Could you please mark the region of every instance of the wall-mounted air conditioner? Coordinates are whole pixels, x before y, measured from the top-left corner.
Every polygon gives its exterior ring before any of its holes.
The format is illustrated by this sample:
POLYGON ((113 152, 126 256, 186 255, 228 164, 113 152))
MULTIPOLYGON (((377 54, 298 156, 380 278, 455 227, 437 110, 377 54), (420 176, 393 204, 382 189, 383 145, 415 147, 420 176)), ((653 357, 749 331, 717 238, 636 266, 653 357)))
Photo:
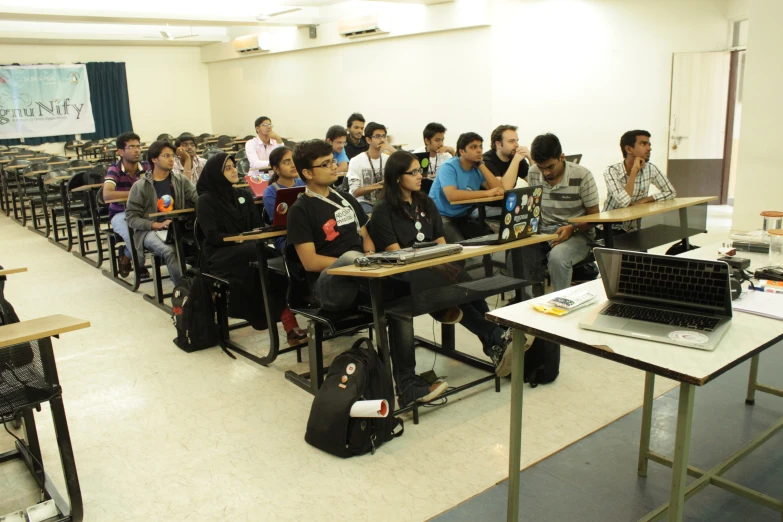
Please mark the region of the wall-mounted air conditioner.
POLYGON ((252 34, 236 38, 233 41, 234 50, 241 54, 257 53, 268 52, 270 49, 270 33, 261 33, 259 34, 252 34))
POLYGON ((338 31, 341 36, 349 38, 353 38, 370 36, 382 34, 387 34, 389 31, 387 23, 377 13, 368 15, 356 17, 346 17, 338 20, 338 31))

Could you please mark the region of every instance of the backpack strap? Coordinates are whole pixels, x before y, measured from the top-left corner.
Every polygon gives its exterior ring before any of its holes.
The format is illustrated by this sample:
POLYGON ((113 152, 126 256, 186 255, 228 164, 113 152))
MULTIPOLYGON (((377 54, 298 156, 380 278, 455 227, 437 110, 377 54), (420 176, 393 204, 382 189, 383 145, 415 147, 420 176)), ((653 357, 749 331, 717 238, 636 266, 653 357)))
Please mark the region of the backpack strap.
POLYGON ((401 418, 397 417, 394 417, 394 424, 392 430, 392 437, 395 438, 402 436, 404 432, 404 422, 401 418), (400 427, 400 431, 395 433, 394 431, 398 426, 400 427))

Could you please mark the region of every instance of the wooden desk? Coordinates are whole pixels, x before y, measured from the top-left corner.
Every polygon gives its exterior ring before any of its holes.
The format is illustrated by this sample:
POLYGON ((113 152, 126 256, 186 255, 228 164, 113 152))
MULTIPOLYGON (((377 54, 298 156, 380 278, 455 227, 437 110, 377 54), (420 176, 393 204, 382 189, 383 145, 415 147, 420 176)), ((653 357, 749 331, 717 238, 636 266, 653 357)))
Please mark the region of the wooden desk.
POLYGON ((463 260, 479 256, 488 255, 498 252, 519 248, 553 240, 558 236, 554 234, 535 234, 527 238, 498 245, 470 246, 463 247, 462 252, 451 255, 403 265, 368 267, 349 266, 332 269, 328 269, 328 273, 334 275, 368 278, 381 278, 420 269, 463 260))
POLYGON ((250 240, 257 241, 261 241, 271 239, 278 237, 287 235, 287 230, 283 229, 283 230, 272 231, 268 232, 260 232, 255 234, 241 235, 228 237, 224 238, 224 242, 241 242, 250 240))
POLYGON ((25 267, 19 267, 21 268, 1 269, 0 270, 0 276, 5 276, 13 274, 26 272, 29 270, 25 267))
POLYGON ((83 192, 91 190, 102 187, 104 185, 101 183, 99 184, 93 184, 83 185, 79 187, 72 189, 71 192, 74 193, 83 192))
POLYGON ((44 181, 45 184, 48 185, 56 183, 65 180, 69 179, 73 176, 55 176, 44 181))
POLYGON ((31 178, 33 178, 39 175, 46 174, 50 172, 49 170, 39 170, 37 171, 32 171, 28 173, 24 174, 24 177, 31 178))
POLYGON ((31 165, 8 165, 4 167, 4 170, 17 170, 26 168, 30 166, 31 165))
MULTIPOLYGON (((516 304, 490 312, 486 319, 514 329, 509 470, 509 481, 507 519, 517 521, 519 507, 520 468, 524 361, 524 332, 646 372, 638 471, 640 476, 646 476, 648 459, 673 468, 669 503, 648 514, 643 520, 652 520, 655 515, 662 515, 668 508, 668 521, 681 521, 685 497, 711 483, 735 492, 734 483, 719 476, 736 462, 743 450, 737 451, 733 457, 706 472, 690 473, 698 479, 686 487, 686 477, 695 389, 713 380, 748 359, 753 358, 757 370, 759 353, 783 340, 783 322, 740 312, 734 312, 731 326, 715 351, 706 351, 581 329, 577 324, 605 303, 606 297, 601 279, 578 286, 599 296, 596 303, 562 317, 543 314, 534 310, 529 302, 516 304), (673 460, 649 450, 655 374, 680 381, 679 407, 673 460)), ((681 257, 700 259, 717 259, 720 243, 684 253, 681 257)), ((755 447, 763 437, 783 428, 783 420, 746 447, 755 447)), ((744 497, 759 502, 761 497, 747 488, 741 488, 748 492, 744 497)), ((751 365, 751 381, 755 384, 754 364, 751 365)), ((765 498, 770 502, 780 503, 777 499, 765 498)), ((574 291, 573 287, 558 293, 574 291)))
POLYGON ((148 215, 149 218, 165 216, 186 214, 190 213, 195 212, 195 208, 188 208, 186 209, 178 209, 170 211, 164 212, 160 212, 152 213, 148 215))
POLYGON ((127 196, 125 197, 108 200, 104 200, 106 204, 114 203, 118 203, 121 204, 127 202, 128 198, 127 196))
MULTIPOLYGON (((681 238, 687 248, 689 237, 705 230, 688 229, 687 209, 699 205, 705 205, 718 199, 714 197, 695 197, 681 198, 637 205, 569 219, 570 223, 578 224, 582 223, 603 224, 604 245, 608 248, 615 248, 615 236, 612 224, 621 223, 658 215, 678 210, 680 218, 681 238)), ((671 238, 667 234, 656 245, 656 240, 645 245, 649 248, 670 242, 671 238)), ((643 234, 640 229, 630 234, 643 234)), ((622 239, 628 240, 630 236, 622 239)))
POLYGON ((58 166, 67 165, 72 160, 67 160, 69 161, 62 161, 46 162, 47 165, 52 166, 58 166))
POLYGON ((454 204, 484 204, 496 202, 501 201, 505 198, 504 194, 503 196, 498 196, 479 198, 472 199, 460 201, 458 202, 454 202, 454 204))
POLYGON ((87 166, 80 166, 68 167, 66 170, 73 172, 79 171, 82 170, 88 170, 92 168, 93 168, 92 164, 87 166))
POLYGON ((233 185, 234 188, 246 188, 250 185, 247 183, 238 183, 233 185))
POLYGON ((87 328, 91 325, 88 321, 60 314, 0 326, 0 349, 10 346, 87 328))

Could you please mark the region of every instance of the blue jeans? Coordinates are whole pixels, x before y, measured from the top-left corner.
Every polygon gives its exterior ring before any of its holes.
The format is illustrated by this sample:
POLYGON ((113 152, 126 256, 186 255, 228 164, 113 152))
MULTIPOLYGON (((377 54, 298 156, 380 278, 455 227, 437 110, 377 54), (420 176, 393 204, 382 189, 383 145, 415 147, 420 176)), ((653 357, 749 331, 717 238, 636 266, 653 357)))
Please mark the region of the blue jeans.
POLYGON ((174 246, 168 245, 162 240, 158 236, 155 231, 151 231, 144 236, 143 246, 157 256, 163 259, 167 266, 170 278, 174 285, 178 283, 182 276, 182 271, 174 246))
POLYGON ((125 243, 125 257, 131 258, 130 244, 131 246, 129 230, 126 220, 125 213, 124 211, 113 216, 111 220, 111 226, 113 231, 122 237, 125 243))

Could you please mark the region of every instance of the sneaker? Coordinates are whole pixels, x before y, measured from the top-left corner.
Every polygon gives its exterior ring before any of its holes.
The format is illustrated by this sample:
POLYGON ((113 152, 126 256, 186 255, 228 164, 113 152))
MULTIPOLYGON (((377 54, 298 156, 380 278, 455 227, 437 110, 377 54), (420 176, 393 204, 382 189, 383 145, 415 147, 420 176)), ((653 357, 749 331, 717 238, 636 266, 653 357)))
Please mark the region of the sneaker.
POLYGON ((125 255, 124 251, 120 254, 119 263, 119 274, 122 278, 126 278, 129 276, 131 268, 131 259, 125 255))
POLYGON ((307 332, 302 329, 298 327, 294 327, 291 331, 287 332, 287 341, 290 346, 300 345, 308 337, 307 332))
POLYGON ((511 374, 512 364, 512 355, 508 347, 512 339, 512 329, 507 329, 503 336, 501 344, 492 346, 488 355, 489 355, 495 367, 495 372, 498 377, 506 377, 511 374))
POLYGON ((417 375, 402 393, 398 397, 399 406, 403 408, 415 401, 425 403, 434 400, 448 389, 448 384, 444 381, 438 381, 431 385, 424 379, 417 375))
POLYGON ((462 319, 464 315, 462 311, 459 307, 452 307, 444 311, 440 322, 443 324, 455 324, 459 323, 462 319))

